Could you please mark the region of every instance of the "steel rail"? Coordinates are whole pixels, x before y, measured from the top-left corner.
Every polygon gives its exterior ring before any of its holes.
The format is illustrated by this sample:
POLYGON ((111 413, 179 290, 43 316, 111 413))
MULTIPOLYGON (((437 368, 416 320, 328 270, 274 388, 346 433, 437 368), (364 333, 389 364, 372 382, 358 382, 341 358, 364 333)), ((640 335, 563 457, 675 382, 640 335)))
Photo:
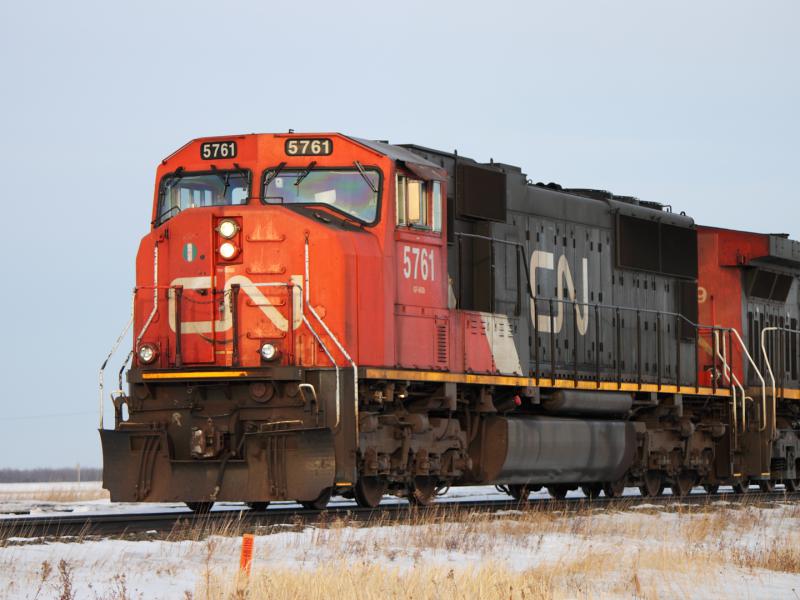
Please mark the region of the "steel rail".
POLYGON ((651 505, 668 508, 688 505, 710 507, 719 502, 735 504, 800 501, 800 493, 780 492, 761 492, 755 491, 743 494, 732 492, 710 494, 699 492, 684 496, 663 495, 658 497, 628 496, 617 498, 574 498, 563 500, 547 498, 533 498, 526 502, 512 500, 440 501, 426 507, 416 507, 403 502, 382 505, 374 509, 357 507, 353 505, 333 506, 321 511, 288 507, 275 507, 262 512, 253 511, 246 508, 214 511, 207 514, 197 514, 189 512, 174 512, 80 515, 44 517, 17 517, 0 519, 0 540, 24 538, 18 541, 28 541, 32 538, 59 538, 138 534, 150 532, 167 535, 206 529, 213 534, 215 525, 234 526, 251 529, 259 527, 324 524, 336 520, 346 520, 359 523, 385 523, 389 521, 402 522, 405 518, 413 524, 426 517, 442 517, 451 522, 460 516, 479 512, 516 511, 511 513, 503 512, 497 516, 515 516, 519 511, 534 510, 573 512, 595 509, 622 510, 651 505))

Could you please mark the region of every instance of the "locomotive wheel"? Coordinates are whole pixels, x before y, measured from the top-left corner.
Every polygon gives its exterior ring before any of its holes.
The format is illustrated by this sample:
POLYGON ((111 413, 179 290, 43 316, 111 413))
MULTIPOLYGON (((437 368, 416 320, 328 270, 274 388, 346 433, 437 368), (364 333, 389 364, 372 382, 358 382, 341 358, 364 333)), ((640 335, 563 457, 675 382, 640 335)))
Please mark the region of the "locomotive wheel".
POLYGON ((332 488, 325 488, 316 499, 308 501, 300 501, 300 504, 305 508, 309 510, 321 510, 325 509, 329 502, 332 494, 332 488))
POLYGON ((671 486, 672 492, 674 496, 683 497, 690 494, 694 485, 696 478, 694 473, 687 470, 685 470, 680 472, 674 480, 671 486))
POLYGON ((214 504, 213 502, 185 502, 186 506, 196 514, 208 514, 211 510, 214 504))
POLYGON ((548 492, 553 499, 558 500, 564 500, 567 494, 571 489, 570 485, 564 484, 556 484, 547 487, 548 492))
POLYGON ((745 494, 749 492, 749 480, 739 480, 732 484, 733 491, 738 494, 745 494))
POLYGON ((587 498, 592 499, 599 497, 603 489, 602 484, 598 483, 594 483, 590 484, 586 484, 581 486, 581 490, 587 498))
POLYGON ((354 488, 354 495, 357 505, 363 508, 376 508, 380 503, 388 487, 386 481, 378 477, 370 476, 359 478, 354 488))
POLYGON ((435 477, 427 476, 416 476, 409 490, 407 498, 410 504, 418 506, 428 506, 434 502, 436 495, 436 485, 437 481, 435 477))
POLYGON ((621 479, 614 482, 607 482, 603 484, 603 490, 606 497, 613 498, 618 498, 622 496, 624 491, 625 485, 624 479, 621 479))
POLYGON ((662 494, 665 487, 661 471, 651 470, 645 473, 643 480, 643 484, 639 486, 640 495, 648 497, 656 497, 662 494))
POLYGON ((787 479, 783 481, 785 488, 785 492, 797 492, 800 488, 800 480, 796 479, 787 479))
POLYGON ((526 484, 512 484, 508 486, 508 492, 512 497, 515 501, 522 503, 527 503, 529 500, 529 496, 531 492, 531 488, 526 484))
POLYGON ((705 490, 707 494, 717 494, 718 491, 720 486, 717 484, 704 484, 703 487, 705 490))
POLYGON ((764 480, 757 482, 762 492, 771 493, 775 491, 776 486, 776 482, 773 480, 764 480))
POLYGON ((248 502, 247 504, 251 511, 260 512, 264 512, 268 507, 270 503, 269 501, 262 501, 260 502, 248 502))

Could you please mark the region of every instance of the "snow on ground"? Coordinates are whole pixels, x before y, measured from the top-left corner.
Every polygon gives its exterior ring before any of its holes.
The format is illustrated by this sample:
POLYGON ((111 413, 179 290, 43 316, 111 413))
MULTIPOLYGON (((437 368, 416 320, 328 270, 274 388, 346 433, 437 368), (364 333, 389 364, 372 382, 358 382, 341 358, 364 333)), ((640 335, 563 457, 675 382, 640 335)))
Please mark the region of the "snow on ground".
MULTIPOLYGON (((189 512, 183 502, 151 503, 111 503, 100 482, 83 482, 79 483, 36 483, 0 484, 0 518, 35 516, 56 516, 75 513, 114 514, 126 512, 169 512, 174 511, 189 512)), ((440 499, 440 503, 470 500, 510 500, 509 496, 492 486, 451 487, 440 499)), ((220 502, 215 505, 215 510, 243 509, 245 504, 232 502, 220 502)), ((329 506, 355 506, 355 501, 334 496, 329 506)), ((289 508, 300 506, 293 502, 273 502, 269 508, 289 508)), ((549 499, 547 491, 543 489, 530 495, 534 499, 549 499)), ((625 488, 625 496, 639 496, 638 488, 625 488)), ((568 493, 567 498, 585 498, 581 491, 575 490, 568 493)), ((386 496, 383 503, 406 503, 402 499, 386 496)), ((703 493, 702 488, 696 488, 695 492, 703 493)))
MULTIPOLYGON (((783 503, 772 508, 722 506, 711 509, 665 509, 655 506, 624 511, 598 511, 562 515, 544 511, 507 510, 495 516, 473 515, 462 521, 449 520, 370 527, 334 521, 326 526, 288 527, 282 533, 256 534, 253 578, 281 572, 308 577, 311 582, 317 570, 339 565, 344 577, 368 565, 411 573, 440 568, 457 573, 465 569, 498 565, 502 569, 550 578, 558 597, 652 598, 799 598, 800 590, 800 551, 787 535, 800 527, 800 506, 783 503)), ((0 599, 39 598, 60 597, 65 575, 57 569, 61 560, 79 598, 187 598, 203 598, 207 580, 232 581, 238 565, 241 539, 216 535, 201 540, 107 540, 43 543, 39 540, 13 540, 0 548, 0 599), (42 583, 42 569, 46 562, 51 571, 42 583)), ((493 487, 452 489, 446 498, 504 498, 493 487)), ((79 505, 107 512, 142 508, 100 502, 79 505)), ((179 504, 162 504, 157 509, 184 510, 179 504)))
MULTIPOLYGON (((103 492, 100 482, 85 482, 80 484, 43 483, 39 484, 0 484, 0 518, 34 516, 54 516, 73 513, 115 514, 123 512, 169 512, 174 511, 189 512, 183 502, 149 503, 112 503, 103 492), (93 491, 98 498, 89 500, 67 499, 71 493, 76 491, 87 496, 93 491), (44 495, 61 496, 64 500, 41 500, 36 498, 44 495)), ((509 496, 496 490, 493 486, 451 488, 439 501, 451 501, 478 500, 509 500, 509 496)), ((215 510, 227 510, 244 508, 245 504, 232 502, 220 502, 215 505, 215 510)), ((329 506, 355 506, 355 501, 334 496, 329 506)), ((286 508, 299 507, 299 504, 292 502, 273 502, 269 508, 286 508)), ((394 497, 385 497, 384 503, 404 503, 407 501, 394 497)), ((532 494, 532 497, 549 498, 545 490, 532 494)), ((582 492, 574 491, 569 496, 583 497, 582 492)))

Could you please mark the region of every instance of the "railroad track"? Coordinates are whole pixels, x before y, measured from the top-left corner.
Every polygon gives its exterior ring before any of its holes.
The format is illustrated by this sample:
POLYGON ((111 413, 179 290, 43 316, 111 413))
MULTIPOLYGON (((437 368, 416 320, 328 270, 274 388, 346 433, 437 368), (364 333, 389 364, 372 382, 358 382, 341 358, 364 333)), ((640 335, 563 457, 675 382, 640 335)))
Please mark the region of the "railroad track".
POLYGON ((623 510, 648 505, 670 507, 712 505, 719 502, 735 504, 765 504, 800 500, 800 493, 770 492, 754 492, 746 494, 729 493, 712 494, 698 493, 682 497, 664 495, 657 497, 627 496, 620 498, 575 498, 558 501, 546 498, 534 498, 523 505, 513 500, 443 501, 427 507, 414 507, 402 502, 386 504, 374 509, 367 509, 350 505, 329 507, 323 511, 309 510, 301 508, 271 508, 260 513, 245 508, 233 510, 218 510, 199 515, 189 512, 173 512, 67 515, 44 517, 17 517, 0 519, 0 541, 15 538, 58 538, 79 537, 83 539, 116 535, 138 535, 147 534, 156 537, 200 536, 209 533, 261 530, 266 533, 275 528, 298 527, 323 524, 339 520, 367 523, 410 522, 439 517, 454 520, 476 512, 490 513, 503 511, 542 510, 575 512, 580 510, 609 509, 623 510))

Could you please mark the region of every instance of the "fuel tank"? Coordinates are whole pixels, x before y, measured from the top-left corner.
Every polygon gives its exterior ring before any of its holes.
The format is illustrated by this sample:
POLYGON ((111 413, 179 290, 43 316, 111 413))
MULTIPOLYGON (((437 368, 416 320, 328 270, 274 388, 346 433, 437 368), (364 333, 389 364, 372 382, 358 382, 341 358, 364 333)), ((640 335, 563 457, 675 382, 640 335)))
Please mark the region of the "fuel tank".
POLYGON ((611 482, 622 477, 635 457, 636 438, 633 423, 615 420, 590 420, 553 417, 528 417, 512 418, 495 416, 487 418, 483 424, 480 435, 470 448, 476 477, 482 482, 503 484, 526 483, 544 484, 565 483, 611 482))

